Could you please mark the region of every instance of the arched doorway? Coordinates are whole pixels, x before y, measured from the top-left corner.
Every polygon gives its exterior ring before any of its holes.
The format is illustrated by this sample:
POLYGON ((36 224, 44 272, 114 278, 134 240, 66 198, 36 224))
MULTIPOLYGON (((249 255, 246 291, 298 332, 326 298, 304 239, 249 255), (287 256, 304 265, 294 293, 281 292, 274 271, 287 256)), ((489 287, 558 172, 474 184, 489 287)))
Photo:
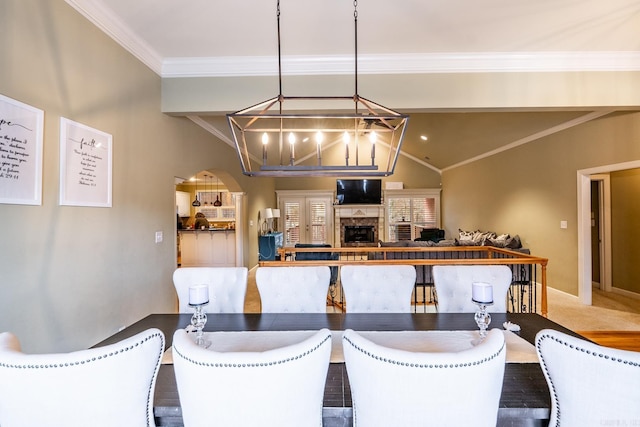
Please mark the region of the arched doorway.
POLYGON ((229 174, 223 171, 212 169, 199 171, 189 178, 176 178, 175 192, 176 196, 176 263, 177 267, 196 266, 227 267, 243 265, 244 255, 243 251, 244 227, 244 195, 235 179, 229 174), (196 216, 200 218, 196 229, 196 216))

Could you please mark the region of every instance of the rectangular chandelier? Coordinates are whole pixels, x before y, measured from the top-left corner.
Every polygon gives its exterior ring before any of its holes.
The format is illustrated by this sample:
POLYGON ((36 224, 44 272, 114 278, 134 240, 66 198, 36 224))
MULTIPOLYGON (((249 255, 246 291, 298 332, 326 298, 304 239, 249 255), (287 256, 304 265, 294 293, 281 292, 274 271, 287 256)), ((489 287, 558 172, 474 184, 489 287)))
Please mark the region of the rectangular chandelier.
POLYGON ((289 97, 279 96, 227 116, 243 172, 250 176, 388 176, 393 174, 409 117, 358 96, 346 97, 289 97), (287 105, 299 103, 315 106, 312 113, 299 113, 300 109, 292 108, 296 113, 283 112, 285 101, 287 105), (330 113, 318 113, 328 106, 332 106, 330 113), (351 104, 351 111, 344 108, 344 103, 351 104))
POLYGON ((280 31, 280 0, 277 5, 279 96, 227 116, 241 165, 243 173, 250 176, 275 176, 279 177, 314 176, 388 176, 393 174, 409 117, 366 99, 358 96, 357 25, 357 0, 354 0, 355 67, 355 90, 353 96, 337 97, 287 97, 282 95, 282 77, 280 31))

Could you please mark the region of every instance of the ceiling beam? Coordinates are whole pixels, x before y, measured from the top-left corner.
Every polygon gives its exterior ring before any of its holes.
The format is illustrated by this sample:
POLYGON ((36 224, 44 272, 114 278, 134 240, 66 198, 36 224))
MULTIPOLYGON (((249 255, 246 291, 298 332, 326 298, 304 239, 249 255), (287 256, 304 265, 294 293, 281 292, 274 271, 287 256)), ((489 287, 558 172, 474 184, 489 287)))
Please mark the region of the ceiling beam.
POLYGON ((525 137, 496 149, 492 150, 442 169, 443 172, 486 158, 520 146, 537 140, 539 139, 584 123, 614 112, 616 110, 599 110, 584 115, 525 137))

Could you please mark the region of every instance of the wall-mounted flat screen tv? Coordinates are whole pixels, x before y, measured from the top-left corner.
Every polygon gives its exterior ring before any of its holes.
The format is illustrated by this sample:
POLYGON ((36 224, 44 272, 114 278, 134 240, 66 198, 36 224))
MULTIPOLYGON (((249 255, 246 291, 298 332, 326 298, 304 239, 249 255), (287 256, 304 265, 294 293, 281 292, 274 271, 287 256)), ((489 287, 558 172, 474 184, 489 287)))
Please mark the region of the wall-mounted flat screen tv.
POLYGON ((338 204, 381 204, 382 186, 382 179, 338 179, 336 186, 336 193, 338 204))

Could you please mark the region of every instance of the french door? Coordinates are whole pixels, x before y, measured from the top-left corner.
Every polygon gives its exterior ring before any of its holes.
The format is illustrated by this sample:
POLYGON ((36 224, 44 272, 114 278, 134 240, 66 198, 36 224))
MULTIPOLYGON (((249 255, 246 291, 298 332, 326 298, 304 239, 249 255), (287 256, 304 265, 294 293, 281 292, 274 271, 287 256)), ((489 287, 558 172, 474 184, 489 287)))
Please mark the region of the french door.
POLYGON ((283 214, 282 219, 282 230, 284 234, 284 246, 294 246, 298 243, 309 244, 329 244, 333 245, 333 223, 332 196, 305 197, 303 196, 287 196, 279 198, 280 209, 283 214))

